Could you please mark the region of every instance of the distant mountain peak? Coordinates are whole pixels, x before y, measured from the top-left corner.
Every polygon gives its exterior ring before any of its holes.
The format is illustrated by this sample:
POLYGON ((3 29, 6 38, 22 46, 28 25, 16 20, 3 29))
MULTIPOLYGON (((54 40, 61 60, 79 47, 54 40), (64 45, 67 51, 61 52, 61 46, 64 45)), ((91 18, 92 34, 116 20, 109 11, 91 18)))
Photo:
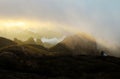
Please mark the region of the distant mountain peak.
POLYGON ((71 52, 75 55, 97 55, 100 53, 97 53, 97 45, 95 39, 92 37, 88 37, 86 34, 84 37, 84 34, 74 34, 76 35, 72 35, 67 37, 62 41, 54 47, 51 49, 56 49, 59 51, 57 52, 62 51, 63 54, 63 52, 66 53, 71 53, 71 52), (67 50, 69 52, 64 52, 64 50, 67 50))
POLYGON ((33 37, 31 37, 27 40, 23 42, 26 44, 36 44, 36 42, 33 37))

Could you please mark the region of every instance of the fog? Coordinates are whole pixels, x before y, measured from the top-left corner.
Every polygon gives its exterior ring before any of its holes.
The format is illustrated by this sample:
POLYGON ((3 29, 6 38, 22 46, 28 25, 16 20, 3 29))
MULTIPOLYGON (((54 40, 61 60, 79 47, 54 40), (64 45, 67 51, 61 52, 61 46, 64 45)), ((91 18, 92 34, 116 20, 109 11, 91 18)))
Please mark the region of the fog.
MULTIPOLYGON (((32 31, 42 31, 41 29, 52 31, 58 32, 60 33, 56 33, 61 36, 66 34, 67 35, 72 32, 72 33, 83 32, 87 33, 93 36, 99 40, 103 43, 111 43, 115 45, 119 45, 120 41, 119 42, 120 38, 120 15, 119 17, 120 11, 120 1, 118 0, 0 0, 0 20, 4 20, 5 22, 9 20, 12 20, 29 21, 29 23, 34 22, 32 21, 37 21, 38 25, 37 24, 35 25, 31 24, 28 28, 25 29, 32 29, 32 31), (42 24, 40 23, 45 24, 50 23, 47 25, 40 25, 42 24)), ((12 31, 10 28, 9 31, 11 30, 12 31)))

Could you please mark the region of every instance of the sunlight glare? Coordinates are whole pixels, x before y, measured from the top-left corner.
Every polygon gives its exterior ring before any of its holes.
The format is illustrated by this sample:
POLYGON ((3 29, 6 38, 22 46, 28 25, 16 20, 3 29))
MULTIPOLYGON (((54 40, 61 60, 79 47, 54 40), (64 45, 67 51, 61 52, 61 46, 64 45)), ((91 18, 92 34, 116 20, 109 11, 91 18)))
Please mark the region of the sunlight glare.
POLYGON ((23 22, 7 22, 2 24, 4 25, 2 26, 11 27, 18 26, 19 27, 23 27, 27 24, 23 22))

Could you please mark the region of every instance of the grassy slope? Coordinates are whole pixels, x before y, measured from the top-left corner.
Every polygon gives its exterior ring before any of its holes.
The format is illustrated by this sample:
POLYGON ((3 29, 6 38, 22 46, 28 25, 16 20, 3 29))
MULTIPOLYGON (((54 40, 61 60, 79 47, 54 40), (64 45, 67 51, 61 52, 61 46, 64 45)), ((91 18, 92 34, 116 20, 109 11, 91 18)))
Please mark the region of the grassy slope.
MULTIPOLYGON (((117 79, 118 76, 118 79, 120 78, 119 72, 120 74, 120 58, 110 57, 111 56, 106 57, 96 56, 72 56, 68 55, 64 56, 54 56, 56 51, 58 52, 59 50, 59 47, 53 52, 50 52, 46 49, 37 45, 14 45, 10 46, 6 46, 0 49, 0 79, 41 79, 39 78, 46 79, 85 79, 117 79)), ((60 46, 61 49, 60 51, 64 53, 69 53, 69 50, 61 50, 63 49, 64 49, 64 46, 60 46)))
POLYGON ((0 48, 7 46, 15 45, 18 44, 14 42, 14 41, 1 37, 0 38, 0 48))
POLYGON ((99 57, 89 56, 51 56, 33 57, 16 57, 16 56, 12 54, 4 55, 4 54, 0 56, 0 68, 3 68, 1 69, 0 70, 1 74, 0 75, 0 79, 4 74, 7 78, 9 75, 11 79, 15 79, 19 78, 22 79, 28 78, 30 77, 32 79, 40 79, 40 78, 44 79, 44 77, 46 77, 45 79, 53 78, 58 79, 59 79, 59 77, 63 79, 70 78, 75 79, 80 78, 85 79, 89 78, 98 79, 115 79, 113 78, 118 77, 120 78, 119 74, 120 70, 120 60, 119 58, 111 57, 103 57, 97 56, 99 57), (13 77, 18 77, 16 78, 13 77), (9 66, 8 64, 9 62, 9 66), (3 69, 5 70, 2 70, 3 69), (6 73, 3 73, 4 72, 6 73))

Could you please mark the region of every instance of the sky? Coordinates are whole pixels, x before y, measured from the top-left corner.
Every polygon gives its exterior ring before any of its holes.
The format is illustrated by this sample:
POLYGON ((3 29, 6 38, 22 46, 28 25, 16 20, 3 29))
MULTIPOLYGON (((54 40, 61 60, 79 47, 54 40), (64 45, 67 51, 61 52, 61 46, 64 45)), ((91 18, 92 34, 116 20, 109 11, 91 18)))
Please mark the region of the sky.
POLYGON ((28 26, 27 29, 29 28, 34 29, 47 29, 51 30, 51 29, 55 28, 56 31, 61 30, 61 33, 64 29, 64 33, 67 30, 77 32, 86 32, 90 34, 91 34, 97 38, 100 38, 109 41, 114 41, 115 43, 119 43, 120 37, 120 15, 119 17, 120 11, 120 0, 0 0, 0 22, 1 28, 8 24, 12 26, 28 26))

